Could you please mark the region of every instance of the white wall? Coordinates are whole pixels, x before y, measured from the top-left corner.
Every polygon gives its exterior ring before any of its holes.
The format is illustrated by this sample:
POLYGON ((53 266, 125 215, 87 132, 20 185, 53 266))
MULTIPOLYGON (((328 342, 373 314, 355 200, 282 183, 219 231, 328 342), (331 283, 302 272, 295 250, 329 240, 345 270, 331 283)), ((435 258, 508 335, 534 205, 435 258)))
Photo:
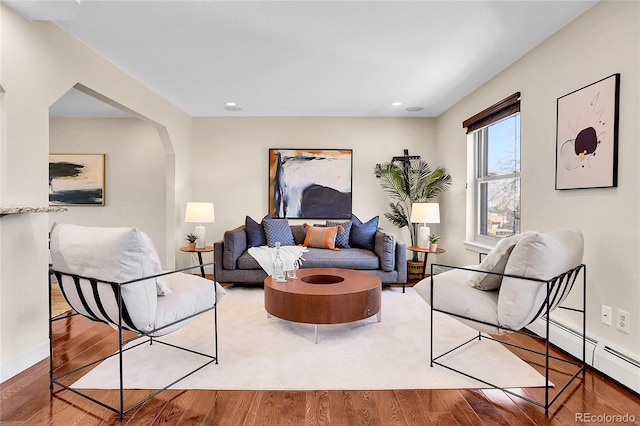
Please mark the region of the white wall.
POLYGON ((50 153, 105 154, 105 206, 68 206, 68 212, 49 214, 50 226, 55 222, 60 222, 91 226, 135 226, 147 233, 151 237, 163 263, 166 264, 166 238, 165 203, 166 195, 165 174, 165 154, 156 127, 135 118, 51 118, 50 123, 50 153))
MULTIPOLYGON (((79 84, 92 95, 108 101, 156 125, 168 160, 165 182, 168 189, 166 196, 166 243, 173 255, 166 262, 174 263, 178 236, 182 234, 184 206, 190 196, 191 118, 51 22, 29 22, 0 2, 0 84, 5 92, 1 97, 0 162, 0 206, 47 206, 48 199, 49 106, 70 89, 79 84)), ((7 215, 0 219, 0 382, 48 356, 47 303, 47 283, 49 218, 47 214, 7 215)))
POLYGON ((268 148, 344 149, 353 149, 353 213, 362 220, 366 220, 380 214, 380 225, 404 241, 410 241, 406 228, 401 232, 383 217, 383 213, 388 211, 388 200, 373 172, 376 163, 387 162, 394 156, 402 154, 405 147, 412 154, 420 155, 433 166, 435 146, 435 120, 425 118, 195 118, 194 123, 193 195, 197 201, 214 201, 216 208, 216 223, 207 226, 208 243, 221 239, 224 231, 243 224, 246 214, 259 221, 268 211, 268 148))
MULTIPOLYGON (((600 2, 438 118, 437 135, 440 161, 449 168, 454 177, 466 175, 466 137, 461 125, 462 121, 514 92, 521 91, 522 195, 522 229, 547 230, 569 227, 579 227, 585 235, 585 262, 588 268, 588 333, 638 358, 640 351, 640 214, 639 169, 640 151, 638 142, 640 109, 639 102, 640 2, 600 2), (556 103, 557 98, 615 73, 621 73, 618 188, 559 191, 555 191, 556 103), (625 334, 600 322, 600 308, 602 304, 621 309, 631 312, 631 334, 625 334)), ((461 243, 465 238, 465 181, 456 178, 452 190, 444 195, 442 245, 448 248, 450 256, 463 263, 477 261, 477 255, 465 250, 461 243)), ((575 325, 576 318, 566 314, 556 314, 563 321, 575 325)), ((581 300, 581 291, 574 291, 572 301, 581 300)))

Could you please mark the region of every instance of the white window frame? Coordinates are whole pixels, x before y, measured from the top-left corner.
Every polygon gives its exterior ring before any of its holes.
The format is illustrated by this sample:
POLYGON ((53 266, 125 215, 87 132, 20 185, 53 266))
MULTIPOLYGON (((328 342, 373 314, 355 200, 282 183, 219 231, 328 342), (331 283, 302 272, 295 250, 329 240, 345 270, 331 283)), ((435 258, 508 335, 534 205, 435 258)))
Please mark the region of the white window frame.
MULTIPOLYGON (((520 170, 516 170, 511 173, 496 175, 487 175, 485 171, 481 170, 487 162, 486 159, 486 145, 489 125, 488 126, 468 134, 467 139, 468 147, 467 156, 467 240, 465 243, 467 249, 478 252, 485 253, 492 249, 501 238, 481 234, 481 221, 483 218, 480 193, 481 193, 481 184, 489 182, 516 178, 519 179, 521 185, 521 177, 520 170)), ((504 118, 507 119, 519 114, 519 112, 504 118)), ((521 194, 520 192, 520 206, 522 205, 521 194)), ((517 209, 521 212, 521 208, 517 209)), ((493 125, 498 122, 490 124, 493 125)))

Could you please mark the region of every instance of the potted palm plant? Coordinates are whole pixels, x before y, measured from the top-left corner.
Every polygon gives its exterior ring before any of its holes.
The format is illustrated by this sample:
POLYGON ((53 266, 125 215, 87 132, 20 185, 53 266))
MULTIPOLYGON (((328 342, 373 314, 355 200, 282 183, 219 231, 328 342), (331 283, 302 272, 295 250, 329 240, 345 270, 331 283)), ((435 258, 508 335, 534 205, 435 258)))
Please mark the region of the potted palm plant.
MULTIPOLYGON (((389 162, 375 165, 375 175, 380 178, 380 184, 382 188, 392 201, 389 204, 391 211, 384 214, 391 223, 401 229, 407 227, 410 232, 411 246, 417 246, 417 227, 409 222, 413 202, 426 202, 449 189, 452 179, 444 167, 437 167, 434 171, 429 164, 423 160, 418 160, 406 165, 395 162, 389 162)), ((418 253, 414 252, 413 257, 409 264, 410 269, 413 261, 417 264, 416 269, 422 265, 418 261, 418 253)))

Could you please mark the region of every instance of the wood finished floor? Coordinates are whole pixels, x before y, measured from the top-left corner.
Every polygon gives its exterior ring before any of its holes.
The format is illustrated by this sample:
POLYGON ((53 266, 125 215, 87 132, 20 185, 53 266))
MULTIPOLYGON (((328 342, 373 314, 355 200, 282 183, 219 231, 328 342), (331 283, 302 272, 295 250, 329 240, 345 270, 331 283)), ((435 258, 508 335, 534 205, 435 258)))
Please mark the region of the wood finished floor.
MULTIPOLYGON (((545 419, 542 409, 498 390, 491 389, 455 390, 319 391, 166 391, 126 415, 124 425, 192 424, 215 425, 506 425, 561 425, 580 424, 576 419, 576 413, 590 413, 594 415, 633 415, 640 425, 640 397, 590 369, 583 380, 572 384, 551 409, 551 418, 545 419)), ((55 389, 53 395, 49 389, 49 363, 48 358, 0 385, 0 425, 96 425, 121 424, 117 415, 68 391, 55 389)), ((115 331, 80 317, 70 319, 56 322, 54 327, 55 365, 66 371, 85 362, 90 357, 102 356, 115 350, 115 331)), ((111 404, 116 405, 118 390, 95 390, 94 396, 111 404)), ((552 381, 558 383, 565 378, 563 373, 566 369, 563 363, 554 362, 552 381)), ((542 389, 513 389, 518 393, 540 398, 542 389)), ((528 337, 508 335, 509 340, 523 344, 531 344, 528 337)), ((132 397, 139 397, 149 391, 134 391, 132 397)), ((385 368, 393 368, 393 363, 403 360, 391 360, 385 368)), ((532 358, 527 353, 518 355, 526 359, 532 358)))

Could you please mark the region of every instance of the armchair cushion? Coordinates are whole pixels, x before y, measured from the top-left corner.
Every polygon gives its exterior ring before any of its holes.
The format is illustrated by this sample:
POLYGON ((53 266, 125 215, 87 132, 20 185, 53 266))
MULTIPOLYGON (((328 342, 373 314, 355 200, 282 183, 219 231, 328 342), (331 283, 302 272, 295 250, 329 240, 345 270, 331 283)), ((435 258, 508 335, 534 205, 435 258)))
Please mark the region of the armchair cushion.
MULTIPOLYGON (((136 228, 108 228, 90 227, 67 224, 54 224, 51 233, 51 258, 54 270, 66 273, 108 282, 120 283, 156 274, 156 266, 152 260, 154 249, 150 246, 140 230, 136 228)), ((65 294, 73 308, 84 315, 91 317, 103 317, 104 321, 113 322, 117 317, 117 305, 112 286, 99 283, 95 286, 95 291, 91 290, 89 281, 83 280, 80 284, 84 290, 79 293, 72 284, 64 288, 65 294), (86 295, 98 293, 98 297, 89 298, 81 297, 81 293, 86 295)), ((131 327, 144 331, 152 330, 154 326, 157 301, 156 278, 122 286, 122 296, 125 307, 130 319, 129 323, 131 327)))
MULTIPOLYGON (((579 230, 559 230, 545 233, 531 233, 527 235, 518 242, 511 253, 505 269, 505 274, 509 274, 547 280, 576 267, 582 263, 584 242, 582 234, 579 230)), ((501 325, 517 330, 527 325, 540 314, 546 295, 546 284, 532 281, 509 277, 504 277, 501 285, 498 303, 498 316, 501 325)))

